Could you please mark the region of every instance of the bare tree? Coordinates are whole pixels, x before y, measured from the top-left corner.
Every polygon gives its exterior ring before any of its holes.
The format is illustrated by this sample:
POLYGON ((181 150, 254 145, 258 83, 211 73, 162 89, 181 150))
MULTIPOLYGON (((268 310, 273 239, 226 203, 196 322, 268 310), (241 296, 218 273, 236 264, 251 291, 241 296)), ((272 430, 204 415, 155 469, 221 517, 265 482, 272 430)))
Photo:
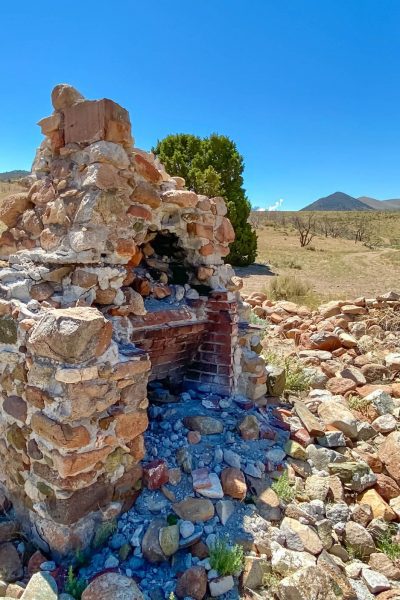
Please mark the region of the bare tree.
POLYGON ((355 243, 360 242, 364 242, 368 239, 370 234, 369 221, 368 217, 358 217, 355 222, 354 237, 355 243))
POLYGON ((297 231, 299 235, 300 246, 305 247, 309 245, 316 234, 316 222, 314 214, 309 214, 302 217, 295 215, 292 220, 292 224, 297 231))

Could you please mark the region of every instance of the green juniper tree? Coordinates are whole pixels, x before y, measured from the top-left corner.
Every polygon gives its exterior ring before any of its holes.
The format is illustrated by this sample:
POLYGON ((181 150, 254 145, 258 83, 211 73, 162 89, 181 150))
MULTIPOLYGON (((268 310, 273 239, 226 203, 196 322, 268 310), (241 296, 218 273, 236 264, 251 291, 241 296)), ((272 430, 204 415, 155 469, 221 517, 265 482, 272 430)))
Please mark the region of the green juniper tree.
POLYGON ((198 193, 210 196, 224 196, 227 205, 228 216, 232 223, 236 236, 226 260, 234 265, 245 266, 254 262, 257 250, 257 237, 248 221, 251 208, 243 187, 243 179, 242 175, 244 168, 243 158, 239 153, 234 142, 225 136, 214 134, 204 138, 188 134, 176 134, 168 136, 159 142, 153 151, 159 158, 165 168, 171 175, 180 176, 185 179, 187 187, 198 193))

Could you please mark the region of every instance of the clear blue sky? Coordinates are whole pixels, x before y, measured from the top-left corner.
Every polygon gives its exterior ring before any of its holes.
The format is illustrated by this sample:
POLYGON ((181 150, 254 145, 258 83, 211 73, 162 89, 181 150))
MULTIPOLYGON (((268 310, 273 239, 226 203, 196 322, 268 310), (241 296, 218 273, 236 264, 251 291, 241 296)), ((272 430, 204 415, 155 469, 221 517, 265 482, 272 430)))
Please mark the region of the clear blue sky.
POLYGON ((1 36, 0 99, 0 171, 29 167, 41 138, 36 122, 51 112, 49 93, 57 82, 73 83, 87 98, 110 97, 129 109, 137 146, 147 149, 166 134, 183 131, 205 136, 213 131, 231 136, 245 159, 245 187, 253 205, 268 206, 283 198, 282 209, 295 209, 339 189, 355 196, 368 195, 382 199, 400 196, 400 0, 205 0, 87 0, 60 2, 44 0, 1 0, 0 7, 1 36))

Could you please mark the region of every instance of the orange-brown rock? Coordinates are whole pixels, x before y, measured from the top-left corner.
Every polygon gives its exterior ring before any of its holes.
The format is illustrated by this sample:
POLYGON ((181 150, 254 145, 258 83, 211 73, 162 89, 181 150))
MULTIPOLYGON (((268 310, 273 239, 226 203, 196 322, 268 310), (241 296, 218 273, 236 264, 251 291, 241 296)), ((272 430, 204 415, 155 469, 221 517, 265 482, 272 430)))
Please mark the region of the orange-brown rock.
POLYGON ((133 194, 129 197, 134 202, 147 205, 156 210, 161 204, 161 200, 160 195, 156 189, 149 183, 144 181, 136 182, 135 188, 133 194))
POLYGON ((382 473, 377 473, 377 482, 375 488, 382 498, 388 502, 392 499, 400 496, 400 488, 398 484, 390 477, 382 473))
POLYGON ((223 216, 221 224, 217 229, 215 235, 216 239, 221 243, 226 243, 228 244, 233 242, 235 238, 235 233, 232 225, 230 220, 223 216))
POLYGON ((175 591, 178 598, 183 598, 190 597, 196 600, 202 600, 206 594, 207 590, 207 574, 204 567, 191 567, 184 572, 178 579, 176 589, 175 591))
POLYGON ((140 175, 144 177, 147 180, 153 183, 160 183, 162 180, 162 175, 151 161, 141 154, 135 154, 134 159, 136 169, 140 175))
POLYGON ((146 208, 145 207, 138 204, 135 204, 130 206, 127 212, 129 216, 130 215, 137 218, 142 219, 146 221, 151 221, 152 219, 152 215, 151 211, 146 208))
POLYGON ((337 377, 332 377, 327 383, 326 387, 332 394, 337 395, 343 395, 350 391, 355 390, 357 386, 357 384, 354 380, 350 379, 337 377))
POLYGON ((4 227, 9 228, 14 227, 17 223, 19 217, 29 207, 30 203, 27 192, 20 192, 22 193, 13 194, 0 200, 0 232, 2 232, 4 227))
POLYGON ((50 442, 54 447, 71 450, 85 447, 90 441, 90 435, 87 429, 81 425, 73 427, 68 424, 61 424, 49 418, 42 413, 36 413, 32 415, 31 425, 32 430, 39 436, 50 442))
POLYGON ((116 423, 115 428, 115 433, 118 439, 128 441, 144 432, 147 428, 148 424, 148 419, 146 411, 140 411, 132 413, 123 413, 116 415, 115 419, 116 423))
POLYGON ((99 449, 80 453, 75 452, 71 454, 63 455, 56 451, 52 451, 50 455, 55 467, 58 471, 61 477, 70 477, 91 469, 99 462, 102 462, 112 452, 113 448, 108 446, 99 449))
POLYGON ((119 143, 125 146, 130 146, 132 142, 129 117, 128 112, 116 103, 107 99, 97 101, 83 100, 79 102, 63 108, 64 118, 64 126, 65 144, 76 143, 83 143, 87 145, 100 140, 104 140, 119 143))
POLYGON ((245 498, 247 491, 247 486, 245 480, 244 474, 240 469, 233 467, 226 467, 221 473, 221 482, 224 493, 229 496, 236 499, 242 500, 245 498))

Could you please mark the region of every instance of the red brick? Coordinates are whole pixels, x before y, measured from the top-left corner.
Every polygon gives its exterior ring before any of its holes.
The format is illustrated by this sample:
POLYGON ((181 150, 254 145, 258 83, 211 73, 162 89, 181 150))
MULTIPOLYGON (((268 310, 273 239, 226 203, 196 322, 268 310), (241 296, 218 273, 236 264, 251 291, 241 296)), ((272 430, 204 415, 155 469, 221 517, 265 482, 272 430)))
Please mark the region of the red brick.
POLYGON ((143 219, 147 221, 151 221, 152 219, 152 215, 151 211, 142 206, 138 205, 133 205, 128 208, 127 214, 131 215, 131 216, 143 219))

